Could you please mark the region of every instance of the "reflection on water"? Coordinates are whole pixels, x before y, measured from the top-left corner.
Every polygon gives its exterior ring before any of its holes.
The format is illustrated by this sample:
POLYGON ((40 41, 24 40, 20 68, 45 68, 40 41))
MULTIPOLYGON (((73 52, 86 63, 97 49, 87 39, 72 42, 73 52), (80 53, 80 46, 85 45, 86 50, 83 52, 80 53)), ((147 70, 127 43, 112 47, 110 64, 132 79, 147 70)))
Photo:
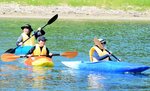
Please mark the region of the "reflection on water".
POLYGON ((12 70, 13 71, 19 70, 20 68, 19 67, 15 65, 11 65, 7 64, 8 65, 1 66, 1 70, 0 71, 4 72, 12 70))
POLYGON ((100 75, 93 74, 89 74, 87 78, 88 80, 89 89, 99 89, 97 88, 101 89, 99 88, 104 88, 104 85, 101 83, 100 82, 101 80, 106 79, 106 78, 100 75))
POLYGON ((79 81, 80 85, 84 87, 86 85, 81 83, 87 83, 86 87, 88 87, 85 89, 90 90, 98 91, 101 90, 108 91, 112 90, 112 89, 116 91, 121 90, 125 90, 123 89, 129 90, 142 89, 148 86, 150 86, 149 83, 150 82, 146 80, 149 79, 149 74, 113 74, 109 73, 93 72, 84 72, 84 73, 83 75, 83 71, 77 70, 73 70, 69 69, 67 70, 66 70, 71 76, 68 77, 75 77, 73 78, 68 78, 70 79, 79 81), (87 80, 79 80, 79 78, 82 78, 87 80), (140 81, 142 80, 142 82, 138 82, 140 81))
POLYGON ((23 87, 25 86, 29 86, 26 88, 38 89, 42 89, 41 90, 45 87, 46 83, 45 85, 45 80, 50 80, 51 78, 51 76, 49 72, 53 71, 52 70, 52 68, 40 67, 21 67, 14 65, 4 64, 6 65, 1 65, 0 68, 0 88, 4 90, 4 89, 13 88, 14 90, 17 89, 23 89, 27 87, 23 87))
POLYGON ((66 90, 69 91, 74 89, 79 91, 80 90, 84 91, 85 90, 92 90, 97 91, 101 90, 108 91, 113 89, 114 90, 124 90, 124 89, 128 90, 142 89, 147 88, 150 86, 149 83, 149 74, 110 74, 98 72, 92 72, 76 70, 71 69, 64 67, 59 64, 59 68, 37 67, 21 67, 13 65, 7 64, 3 64, 5 65, 1 65, 0 70, 0 88, 4 90, 5 89, 9 90, 7 89, 11 88, 14 90, 28 89, 33 90, 45 90, 62 91, 66 90), (139 82, 140 80, 140 84, 139 82))
POLYGON ((27 81, 32 82, 32 88, 41 89, 41 90, 44 89, 44 88, 46 84, 45 85, 45 80, 49 79, 49 81, 51 77, 50 73, 49 75, 45 75, 48 73, 46 72, 51 72, 52 70, 52 68, 48 67, 30 67, 32 68, 27 69, 33 73, 29 74, 28 75, 27 81))

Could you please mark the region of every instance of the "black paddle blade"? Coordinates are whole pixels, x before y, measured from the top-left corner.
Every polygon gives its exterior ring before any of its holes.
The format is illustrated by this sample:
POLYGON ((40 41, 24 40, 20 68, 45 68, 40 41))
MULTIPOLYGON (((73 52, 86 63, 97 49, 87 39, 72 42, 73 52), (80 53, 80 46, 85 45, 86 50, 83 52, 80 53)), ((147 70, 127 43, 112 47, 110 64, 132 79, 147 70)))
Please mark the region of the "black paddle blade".
POLYGON ((58 18, 58 14, 57 14, 51 18, 47 23, 47 25, 51 24, 52 23, 58 18))
POLYGON ((15 53, 15 49, 11 48, 12 49, 8 49, 7 51, 4 52, 7 53, 15 53))
POLYGON ((58 14, 57 14, 51 18, 47 23, 47 24, 40 28, 42 29, 48 25, 49 25, 55 21, 58 17, 58 14))

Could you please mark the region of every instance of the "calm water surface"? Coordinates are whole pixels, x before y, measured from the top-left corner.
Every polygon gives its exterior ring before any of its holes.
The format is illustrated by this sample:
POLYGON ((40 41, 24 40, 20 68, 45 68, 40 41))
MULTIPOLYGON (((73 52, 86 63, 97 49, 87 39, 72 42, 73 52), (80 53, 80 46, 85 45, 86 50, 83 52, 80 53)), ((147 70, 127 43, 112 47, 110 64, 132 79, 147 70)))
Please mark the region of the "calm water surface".
MULTIPOLYGON (((51 50, 52 53, 61 53, 67 51, 71 51, 76 50, 80 53, 76 58, 70 59, 63 57, 52 57, 56 67, 50 68, 46 68, 28 67, 23 64, 23 59, 18 59, 12 62, 4 62, 0 61, 0 91, 24 91, 28 90, 35 91, 44 91, 42 90, 49 91, 117 91, 126 90, 128 91, 143 90, 147 91, 150 90, 150 71, 148 70, 141 74, 112 74, 97 72, 91 72, 75 70, 65 67, 60 61, 76 61, 80 60, 85 61, 89 61, 88 52, 90 48, 93 44, 93 37, 101 38, 105 38, 107 41, 107 48, 124 61, 132 63, 144 64, 150 66, 150 21, 98 21, 86 20, 82 21, 64 20, 58 20, 51 25, 45 28, 46 34, 47 39, 48 39, 47 43, 47 47, 51 50)), ((15 42, 20 34, 21 32, 20 26, 26 23, 30 23, 33 27, 34 30, 46 23, 47 19, 0 19, 0 44, 1 42, 0 51, 0 56, 5 51, 10 48, 15 48, 15 42)))

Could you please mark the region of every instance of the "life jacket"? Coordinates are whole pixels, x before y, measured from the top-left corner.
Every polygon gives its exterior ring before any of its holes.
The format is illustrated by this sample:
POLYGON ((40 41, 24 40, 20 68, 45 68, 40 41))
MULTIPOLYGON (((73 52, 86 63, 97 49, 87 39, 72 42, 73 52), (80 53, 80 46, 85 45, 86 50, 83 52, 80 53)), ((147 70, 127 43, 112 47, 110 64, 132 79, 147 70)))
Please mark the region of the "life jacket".
POLYGON ((35 46, 35 50, 33 51, 33 55, 40 55, 38 56, 42 55, 46 55, 47 53, 46 46, 43 46, 42 51, 40 48, 39 44, 36 44, 35 46))
MULTIPOLYGON (((107 54, 108 54, 108 52, 104 50, 103 51, 99 48, 97 46, 93 46, 90 50, 89 52, 90 60, 90 61, 95 62, 99 61, 95 58, 93 56, 94 51, 96 51, 97 52, 99 56, 103 56, 107 54)), ((109 57, 106 58, 102 60, 109 60, 109 57)))
POLYGON ((35 44, 35 37, 33 35, 29 40, 28 38, 30 37, 26 34, 24 33, 21 34, 23 38, 23 41, 25 41, 27 38, 28 40, 25 42, 24 43, 23 46, 34 46, 35 44))

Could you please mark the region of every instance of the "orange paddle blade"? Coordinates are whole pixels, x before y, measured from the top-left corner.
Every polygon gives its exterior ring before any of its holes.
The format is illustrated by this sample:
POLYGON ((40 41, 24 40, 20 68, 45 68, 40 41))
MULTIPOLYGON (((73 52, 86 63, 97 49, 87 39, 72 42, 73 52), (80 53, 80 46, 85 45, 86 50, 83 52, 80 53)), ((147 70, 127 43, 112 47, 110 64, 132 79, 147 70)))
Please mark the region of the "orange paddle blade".
POLYGON ((105 50, 104 46, 102 45, 100 41, 96 38, 93 39, 95 40, 93 40, 95 44, 96 45, 101 49, 105 50))
POLYGON ((16 60, 18 58, 19 58, 21 57, 14 54, 4 53, 6 54, 2 54, 1 56, 1 60, 5 62, 10 62, 16 60))
POLYGON ((74 51, 76 52, 65 52, 60 55, 63 56, 64 56, 68 58, 72 58, 78 55, 78 52, 74 51))

